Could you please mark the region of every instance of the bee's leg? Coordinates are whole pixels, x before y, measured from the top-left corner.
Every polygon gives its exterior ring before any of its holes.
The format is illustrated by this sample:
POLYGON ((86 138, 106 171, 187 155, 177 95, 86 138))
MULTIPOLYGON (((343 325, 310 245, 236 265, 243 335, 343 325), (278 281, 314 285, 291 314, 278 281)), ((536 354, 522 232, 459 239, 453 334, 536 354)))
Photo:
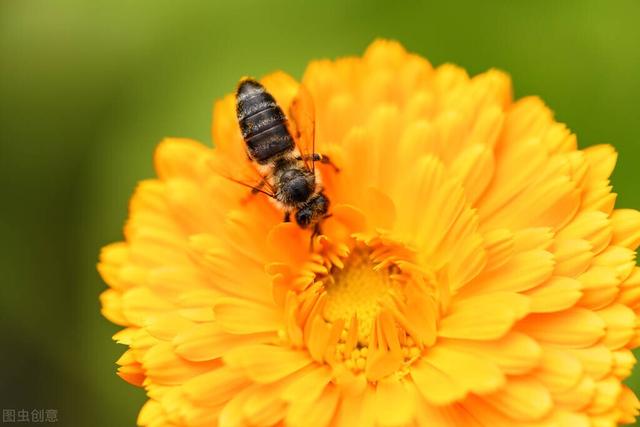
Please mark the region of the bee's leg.
POLYGON ((267 183, 265 179, 262 179, 259 183, 254 186, 252 186, 250 192, 247 196, 242 199, 241 203, 248 203, 253 197, 254 196, 262 191, 262 189, 266 184, 267 183))
POLYGON ((333 168, 336 173, 340 172, 340 170, 331 160, 328 156, 318 153, 314 153, 310 155, 300 156, 297 157, 296 160, 311 160, 315 162, 320 162, 320 163, 329 165, 333 168))
POLYGON ((290 219, 290 212, 288 211, 287 210, 284 214, 284 222, 288 222, 292 221, 290 219))
POLYGON ((251 189, 251 195, 254 195, 260 192, 262 188, 266 185, 266 180, 264 179, 262 179, 256 186, 251 189))

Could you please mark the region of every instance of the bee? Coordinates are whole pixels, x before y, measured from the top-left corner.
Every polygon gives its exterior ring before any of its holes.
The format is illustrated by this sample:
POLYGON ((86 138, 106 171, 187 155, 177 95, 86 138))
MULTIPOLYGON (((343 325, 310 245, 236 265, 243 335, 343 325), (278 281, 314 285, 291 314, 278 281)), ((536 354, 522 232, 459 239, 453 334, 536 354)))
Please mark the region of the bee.
POLYGON ((244 184, 252 189, 252 194, 262 193, 270 196, 284 212, 284 222, 290 222, 292 213, 299 228, 313 230, 312 237, 321 233, 320 223, 329 216, 330 200, 324 192, 319 177, 316 173, 315 161, 331 165, 338 172, 339 170, 328 157, 315 152, 315 120, 313 102, 310 94, 302 85, 290 108, 291 124, 271 94, 257 81, 251 78, 244 78, 239 83, 236 93, 236 114, 249 159, 253 161, 263 180, 255 186, 244 184), (310 152, 303 152, 302 148, 311 146, 310 152))

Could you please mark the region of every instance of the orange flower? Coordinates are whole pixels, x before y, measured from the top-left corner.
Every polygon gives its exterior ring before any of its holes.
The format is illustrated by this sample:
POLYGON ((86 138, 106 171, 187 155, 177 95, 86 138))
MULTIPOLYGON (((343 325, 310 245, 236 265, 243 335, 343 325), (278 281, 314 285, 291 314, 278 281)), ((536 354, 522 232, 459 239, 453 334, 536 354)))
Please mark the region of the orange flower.
MULTIPOLYGON (((311 62, 303 78, 314 99, 317 117, 317 151, 331 156, 342 172, 319 166, 333 216, 323 223, 323 232, 310 252, 308 232, 282 220, 281 212, 262 195, 246 201, 247 189, 218 176, 212 164, 248 166, 231 95, 216 104, 213 122, 215 150, 189 140, 168 139, 161 143, 154 158, 159 178, 142 182, 132 198, 124 241, 104 248, 98 270, 110 287, 101 297, 105 317, 124 327, 113 339, 130 347, 118 361, 120 377, 146 389, 149 398, 137 421, 146 426, 470 426, 610 426, 633 421, 639 406, 635 395, 622 383, 636 362, 631 350, 640 344, 637 315, 640 308, 640 270, 635 263, 635 250, 640 243, 640 212, 615 208, 609 180, 617 156, 607 145, 578 150, 575 136, 534 96, 513 102, 509 77, 495 69, 472 78, 453 64, 434 67, 394 42, 377 41, 359 58, 311 62)), ((262 80, 286 112, 299 84, 281 72, 262 80)))

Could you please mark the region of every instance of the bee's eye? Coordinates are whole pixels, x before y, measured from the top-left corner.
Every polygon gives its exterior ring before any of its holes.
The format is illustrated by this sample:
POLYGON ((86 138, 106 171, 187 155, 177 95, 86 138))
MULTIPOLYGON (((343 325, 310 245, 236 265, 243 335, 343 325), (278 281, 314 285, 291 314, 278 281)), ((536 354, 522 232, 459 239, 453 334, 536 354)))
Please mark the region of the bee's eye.
POLYGON ((299 226, 303 228, 307 227, 310 224, 312 215, 311 211, 308 209, 300 209, 296 214, 296 221, 299 226))

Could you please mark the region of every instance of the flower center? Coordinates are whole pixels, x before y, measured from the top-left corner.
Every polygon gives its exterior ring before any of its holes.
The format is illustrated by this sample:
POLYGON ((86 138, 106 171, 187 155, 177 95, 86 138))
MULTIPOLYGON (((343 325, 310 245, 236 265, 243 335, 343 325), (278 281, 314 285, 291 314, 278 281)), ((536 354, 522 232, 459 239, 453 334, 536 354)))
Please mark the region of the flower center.
POLYGON ((322 262, 323 268, 315 268, 315 282, 300 292, 295 299, 297 307, 291 311, 299 323, 297 328, 302 334, 302 341, 313 358, 333 366, 342 365, 357 374, 364 374, 369 381, 375 381, 390 375, 406 375, 411 364, 422 354, 423 350, 435 343, 437 319, 439 315, 438 298, 434 279, 412 262, 411 254, 402 247, 381 243, 372 245, 357 244, 344 257, 327 255, 322 262))
POLYGON ((366 345, 374 325, 374 321, 381 311, 381 304, 392 305, 393 297, 402 298, 402 291, 397 282, 392 279, 393 270, 398 270, 393 266, 378 269, 364 249, 359 249, 354 251, 346 261, 343 269, 334 268, 325 284, 326 300, 323 313, 326 320, 332 323, 340 319, 349 320, 355 317, 358 319, 357 337, 359 345, 366 345))

